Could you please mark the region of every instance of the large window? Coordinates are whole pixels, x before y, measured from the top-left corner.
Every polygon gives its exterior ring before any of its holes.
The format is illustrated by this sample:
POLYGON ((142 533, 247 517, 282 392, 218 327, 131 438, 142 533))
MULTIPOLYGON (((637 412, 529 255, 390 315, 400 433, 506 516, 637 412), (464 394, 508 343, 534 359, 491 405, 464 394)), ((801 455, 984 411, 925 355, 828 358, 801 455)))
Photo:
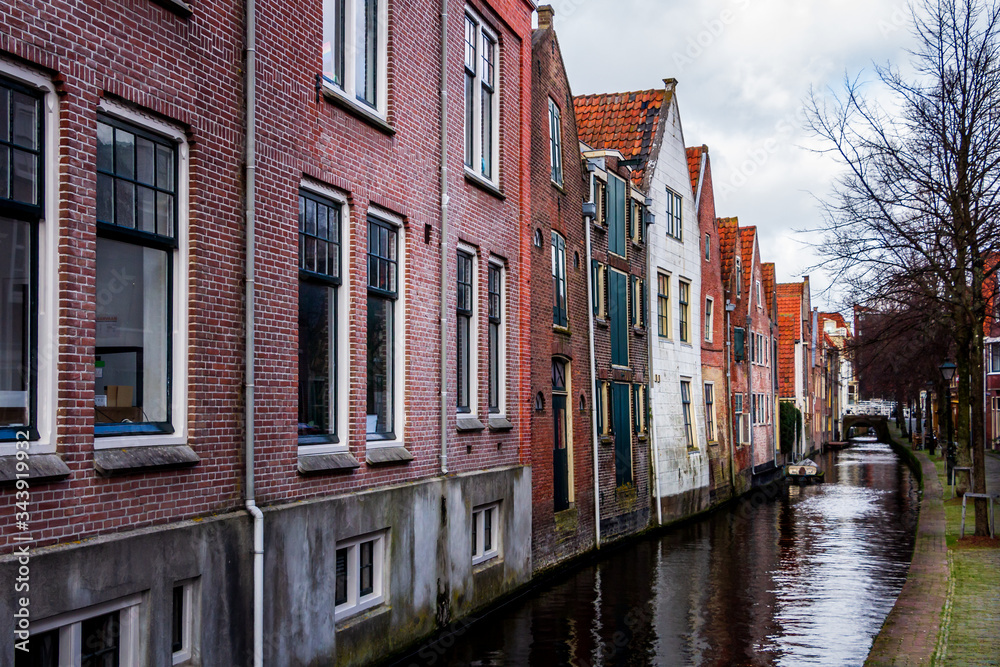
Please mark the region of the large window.
POLYGON ((682 200, 681 196, 668 189, 666 193, 666 231, 667 235, 680 241, 683 241, 682 216, 682 200))
POLYGON ((474 271, 475 264, 474 257, 470 252, 459 250, 457 257, 457 365, 458 386, 457 409, 460 413, 472 412, 473 351, 475 290, 474 271))
POLYGON ((990 373, 1000 373, 1000 343, 993 343, 989 345, 989 358, 990 358, 988 367, 990 373))
POLYGON ((43 181, 42 108, 40 96, 35 92, 0 78, 0 235, 3 239, 4 252, 0 254, 0 320, 0 440, 15 440, 19 431, 28 431, 32 439, 38 438, 36 418, 37 393, 36 386, 38 266, 39 227, 43 217, 43 181))
POLYGON ((472 564, 475 565, 497 557, 500 552, 500 543, 499 526, 500 520, 498 503, 491 504, 474 508, 471 521, 472 564))
POLYGON ((643 204, 638 200, 633 198, 629 198, 628 218, 629 236, 634 243, 641 244, 644 240, 645 227, 643 214, 644 208, 643 204))
POLYGON ((96 245, 95 424, 96 435, 135 433, 172 433, 172 380, 174 313, 172 297, 174 257, 178 247, 178 179, 176 146, 162 137, 102 115, 97 124, 96 245))
POLYGON ((642 384, 633 384, 633 400, 634 420, 633 425, 635 433, 641 437, 645 437, 647 433, 647 427, 648 405, 646 395, 646 385, 642 384))
POLYGON ((659 272, 657 275, 658 299, 658 335, 666 338, 670 338, 670 280, 668 275, 659 272))
POLYGON ((592 302, 594 317, 602 319, 608 318, 608 305, 607 282, 608 267, 594 259, 592 262, 592 302))
POLYGON ((691 382, 687 380, 681 380, 681 389, 682 409, 684 424, 686 442, 688 448, 694 448, 696 444, 694 438, 692 422, 691 397, 691 382))
POLYGON ((488 272, 488 405, 489 413, 502 413, 504 409, 504 392, 505 356, 504 352, 505 340, 503 328, 503 267, 496 263, 490 262, 488 272))
POLYGON ((646 289, 645 282, 642 278, 632 275, 630 278, 630 322, 633 327, 644 328, 646 325, 646 289))
POLYGON ((396 302, 398 298, 398 268, 397 227, 370 217, 368 222, 367 343, 367 439, 372 440, 396 438, 394 427, 396 391, 395 363, 396 345, 396 302))
POLYGON ((139 617, 140 595, 97 605, 51 618, 32 621, 28 652, 15 651, 15 667, 133 667, 145 663, 140 661, 140 634, 139 617))
POLYGON ((497 59, 498 43, 495 34, 487 28, 477 16, 467 9, 465 23, 465 165, 479 175, 490 181, 496 181, 496 162, 498 154, 498 120, 499 110, 497 90, 497 59))
POLYGON ((326 82, 349 97, 384 113, 385 68, 384 57, 386 50, 386 14, 384 5, 387 0, 323 0, 323 77, 326 82))
POLYGON ((713 442, 716 438, 715 433, 715 414, 714 387, 714 383, 704 383, 704 390, 706 429, 706 439, 713 442))
POLYGON ((299 192, 299 264, 298 361, 299 401, 298 432, 301 444, 337 441, 337 385, 336 381, 338 345, 337 296, 341 278, 340 248, 341 207, 332 201, 308 192, 299 192))
POLYGON ((561 145, 561 116, 560 109, 550 97, 549 104, 550 157, 551 179, 554 183, 559 185, 563 184, 561 145))
POLYGON ((562 327, 568 327, 566 281, 566 248, 565 239, 559 234, 553 231, 551 235, 551 252, 554 302, 553 309, 553 324, 562 327))
POLYGON ((382 603, 385 598, 384 584, 385 576, 385 533, 380 532, 337 542, 336 552, 335 591, 335 619, 338 620, 358 613, 382 603))
POLYGON ((690 293, 690 284, 679 280, 679 337, 682 342, 689 342, 689 315, 690 309, 689 305, 690 293))
POLYGON ((608 227, 608 251, 622 257, 626 256, 627 231, 626 226, 626 201, 627 183, 622 179, 609 173, 606 192, 607 206, 605 214, 608 227))

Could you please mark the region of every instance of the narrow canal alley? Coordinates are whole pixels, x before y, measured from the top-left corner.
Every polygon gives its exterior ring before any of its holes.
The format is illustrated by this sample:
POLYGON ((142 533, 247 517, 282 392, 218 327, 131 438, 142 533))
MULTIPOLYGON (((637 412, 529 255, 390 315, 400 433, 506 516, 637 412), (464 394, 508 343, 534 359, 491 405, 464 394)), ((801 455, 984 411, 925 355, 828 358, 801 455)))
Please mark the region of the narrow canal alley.
POLYGON ((885 443, 855 442, 850 449, 817 458, 827 477, 824 484, 756 492, 711 516, 604 554, 598 561, 569 571, 479 617, 461 623, 391 664, 399 667, 414 665, 539 665, 544 667, 606 665, 810 665, 837 666, 862 665, 871 645, 905 580, 912 549, 918 508, 917 485, 910 472, 885 443))

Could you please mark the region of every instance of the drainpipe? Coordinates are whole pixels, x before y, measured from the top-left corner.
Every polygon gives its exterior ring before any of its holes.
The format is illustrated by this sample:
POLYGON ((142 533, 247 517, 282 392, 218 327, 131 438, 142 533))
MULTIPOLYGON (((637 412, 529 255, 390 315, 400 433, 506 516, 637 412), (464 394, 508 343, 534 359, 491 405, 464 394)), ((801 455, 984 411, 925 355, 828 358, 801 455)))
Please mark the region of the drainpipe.
POLYGON ((735 435, 736 431, 733 427, 735 423, 733 407, 733 395, 731 377, 731 356, 732 352, 731 315, 736 306, 727 300, 725 305, 726 321, 725 336, 726 358, 726 381, 727 413, 729 417, 730 433, 730 445, 729 449, 730 471, 731 493, 735 495, 735 435))
POLYGON ((448 474, 447 451, 448 443, 447 420, 449 405, 447 388, 448 372, 448 351, 447 347, 448 323, 448 309, 447 305, 448 287, 448 265, 447 244, 448 222, 448 177, 447 158, 448 154, 447 113, 448 17, 448 0, 441 0, 441 55, 440 108, 441 158, 440 181, 441 197, 440 201, 441 217, 440 267, 441 271, 440 300, 440 367, 441 389, 440 422, 440 470, 442 475, 448 474))
POLYGON ((263 667, 263 515, 255 502, 254 430, 255 418, 255 189, 255 158, 256 50, 255 45, 256 11, 255 0, 247 0, 247 69, 246 134, 246 246, 245 347, 245 460, 246 464, 245 501, 246 509, 253 518, 253 667, 263 667))
MULTIPOLYGON (((647 414, 649 433, 650 447, 652 451, 653 467, 653 497, 656 504, 657 524, 662 525, 662 505, 659 495, 660 467, 656 435, 656 423, 651 414, 647 414)), ((655 276, 652 257, 648 243, 649 235, 648 230, 655 222, 654 216, 647 211, 652 204, 652 200, 648 198, 644 201, 647 213, 645 222, 647 230, 645 237, 647 241, 646 253, 647 257, 647 267, 646 276, 647 294, 651 295, 651 279, 655 276)), ((654 350, 652 330, 647 322, 648 361, 647 366, 647 404, 651 400, 652 392, 652 369, 654 350)), ((652 308, 647 304, 646 313, 653 313, 652 308)))
MULTIPOLYGON (((594 492, 595 547, 599 549, 601 544, 600 515, 599 462, 599 449, 600 435, 597 424, 597 412, 594 408, 599 389, 596 373, 595 340, 595 330, 593 311, 588 319, 589 355, 590 374, 592 393, 591 410, 594 492)), ((596 203, 593 201, 583 202, 582 210, 585 228, 586 253, 588 270, 593 271, 593 259, 591 229, 593 220, 596 215, 596 203)), ((592 310, 595 296, 592 276, 587 280, 588 306, 592 310)), ((594 170, 594 165, 588 161, 586 167, 589 176, 594 170)))

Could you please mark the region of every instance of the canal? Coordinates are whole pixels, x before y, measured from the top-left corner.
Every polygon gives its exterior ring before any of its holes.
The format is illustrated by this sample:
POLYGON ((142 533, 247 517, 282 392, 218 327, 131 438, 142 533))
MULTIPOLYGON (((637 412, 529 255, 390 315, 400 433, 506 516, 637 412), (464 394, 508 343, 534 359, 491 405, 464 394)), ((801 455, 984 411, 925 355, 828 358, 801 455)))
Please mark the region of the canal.
POLYGON ((912 552, 918 508, 917 484, 910 472, 886 444, 856 441, 850 449, 825 454, 816 460, 827 476, 824 484, 756 492, 710 516, 618 549, 609 549, 599 560, 572 570, 442 634, 392 664, 398 667, 423 665, 476 666, 708 665, 862 665, 871 645, 904 583, 912 552))

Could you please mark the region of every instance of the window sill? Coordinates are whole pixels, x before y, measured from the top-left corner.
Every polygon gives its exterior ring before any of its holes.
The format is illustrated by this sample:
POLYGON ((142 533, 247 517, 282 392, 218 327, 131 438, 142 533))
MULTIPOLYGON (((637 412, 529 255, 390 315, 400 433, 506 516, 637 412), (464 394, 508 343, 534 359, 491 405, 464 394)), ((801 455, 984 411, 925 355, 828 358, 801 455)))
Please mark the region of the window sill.
POLYGON ((325 472, 351 471, 360 467, 360 462, 347 451, 317 454, 298 455, 298 472, 302 475, 307 475, 325 472))
POLYGON ((190 6, 181 0, 153 0, 154 3, 159 5, 171 12, 182 18, 188 18, 194 13, 190 6))
POLYGON ((493 554, 480 560, 481 559, 473 559, 472 563, 473 569, 473 573, 476 574, 480 573, 502 563, 503 562, 498 553, 493 553, 493 554))
POLYGON ((371 126, 375 129, 389 136, 395 135, 396 131, 387 120, 371 109, 353 100, 346 94, 321 82, 320 87, 323 96, 329 101, 349 114, 371 126))
POLYGON ((552 186, 560 192, 565 195, 566 191, 563 183, 558 183, 560 182, 555 181, 550 178, 550 182, 552 186))
POLYGON ((94 466, 99 475, 106 477, 133 474, 147 471, 190 467, 196 465, 200 460, 191 447, 184 445, 150 446, 146 445, 107 449, 99 449, 94 451, 94 466))
POLYGON ((506 200, 506 197, 497 186, 497 185, 472 171, 466 166, 464 172, 466 181, 503 201, 506 200))
POLYGON ((485 429, 484 424, 475 416, 468 414, 459 414, 456 420, 456 430, 460 432, 468 432, 481 431, 485 429))
POLYGON ((714 440, 707 443, 709 447, 714 446, 718 446, 719 444, 719 442, 714 440))
POLYGON ((384 465, 402 463, 408 463, 414 459, 413 455, 401 444, 396 445, 380 446, 368 446, 366 453, 366 463, 371 466, 384 465))
POLYGON ((599 221, 595 219, 592 224, 597 229, 603 232, 607 232, 607 228, 604 222, 599 221))
POLYGON ((645 336, 646 332, 647 331, 645 327, 635 326, 633 326, 632 329, 633 334, 643 336, 645 336))
POLYGON ((605 327, 609 327, 609 320, 605 318, 596 317, 594 318, 595 324, 600 325, 605 327))
POLYGON ((600 440, 601 444, 613 444, 614 442, 614 437, 612 436, 606 435, 602 435, 601 437, 600 435, 600 440))
POLYGON ((558 325, 554 324, 552 328, 553 328, 553 332, 569 336, 571 335, 571 331, 568 325, 566 326, 558 325))
POLYGON ((489 431, 508 431, 513 429, 513 424, 505 416, 495 415, 490 415, 488 422, 489 431))
MULTIPOLYGON (((55 454, 35 454, 28 456, 26 461, 21 461, 27 465, 27 470, 19 473, 23 476, 27 472, 27 477, 21 477, 33 483, 49 482, 62 480, 70 476, 71 471, 59 456, 55 454)), ((17 462, 16 455, 0 456, 0 484, 12 484, 18 479, 17 462)))
POLYGON ((638 441, 643 442, 647 441, 647 436, 645 433, 641 433, 636 436, 638 441))

